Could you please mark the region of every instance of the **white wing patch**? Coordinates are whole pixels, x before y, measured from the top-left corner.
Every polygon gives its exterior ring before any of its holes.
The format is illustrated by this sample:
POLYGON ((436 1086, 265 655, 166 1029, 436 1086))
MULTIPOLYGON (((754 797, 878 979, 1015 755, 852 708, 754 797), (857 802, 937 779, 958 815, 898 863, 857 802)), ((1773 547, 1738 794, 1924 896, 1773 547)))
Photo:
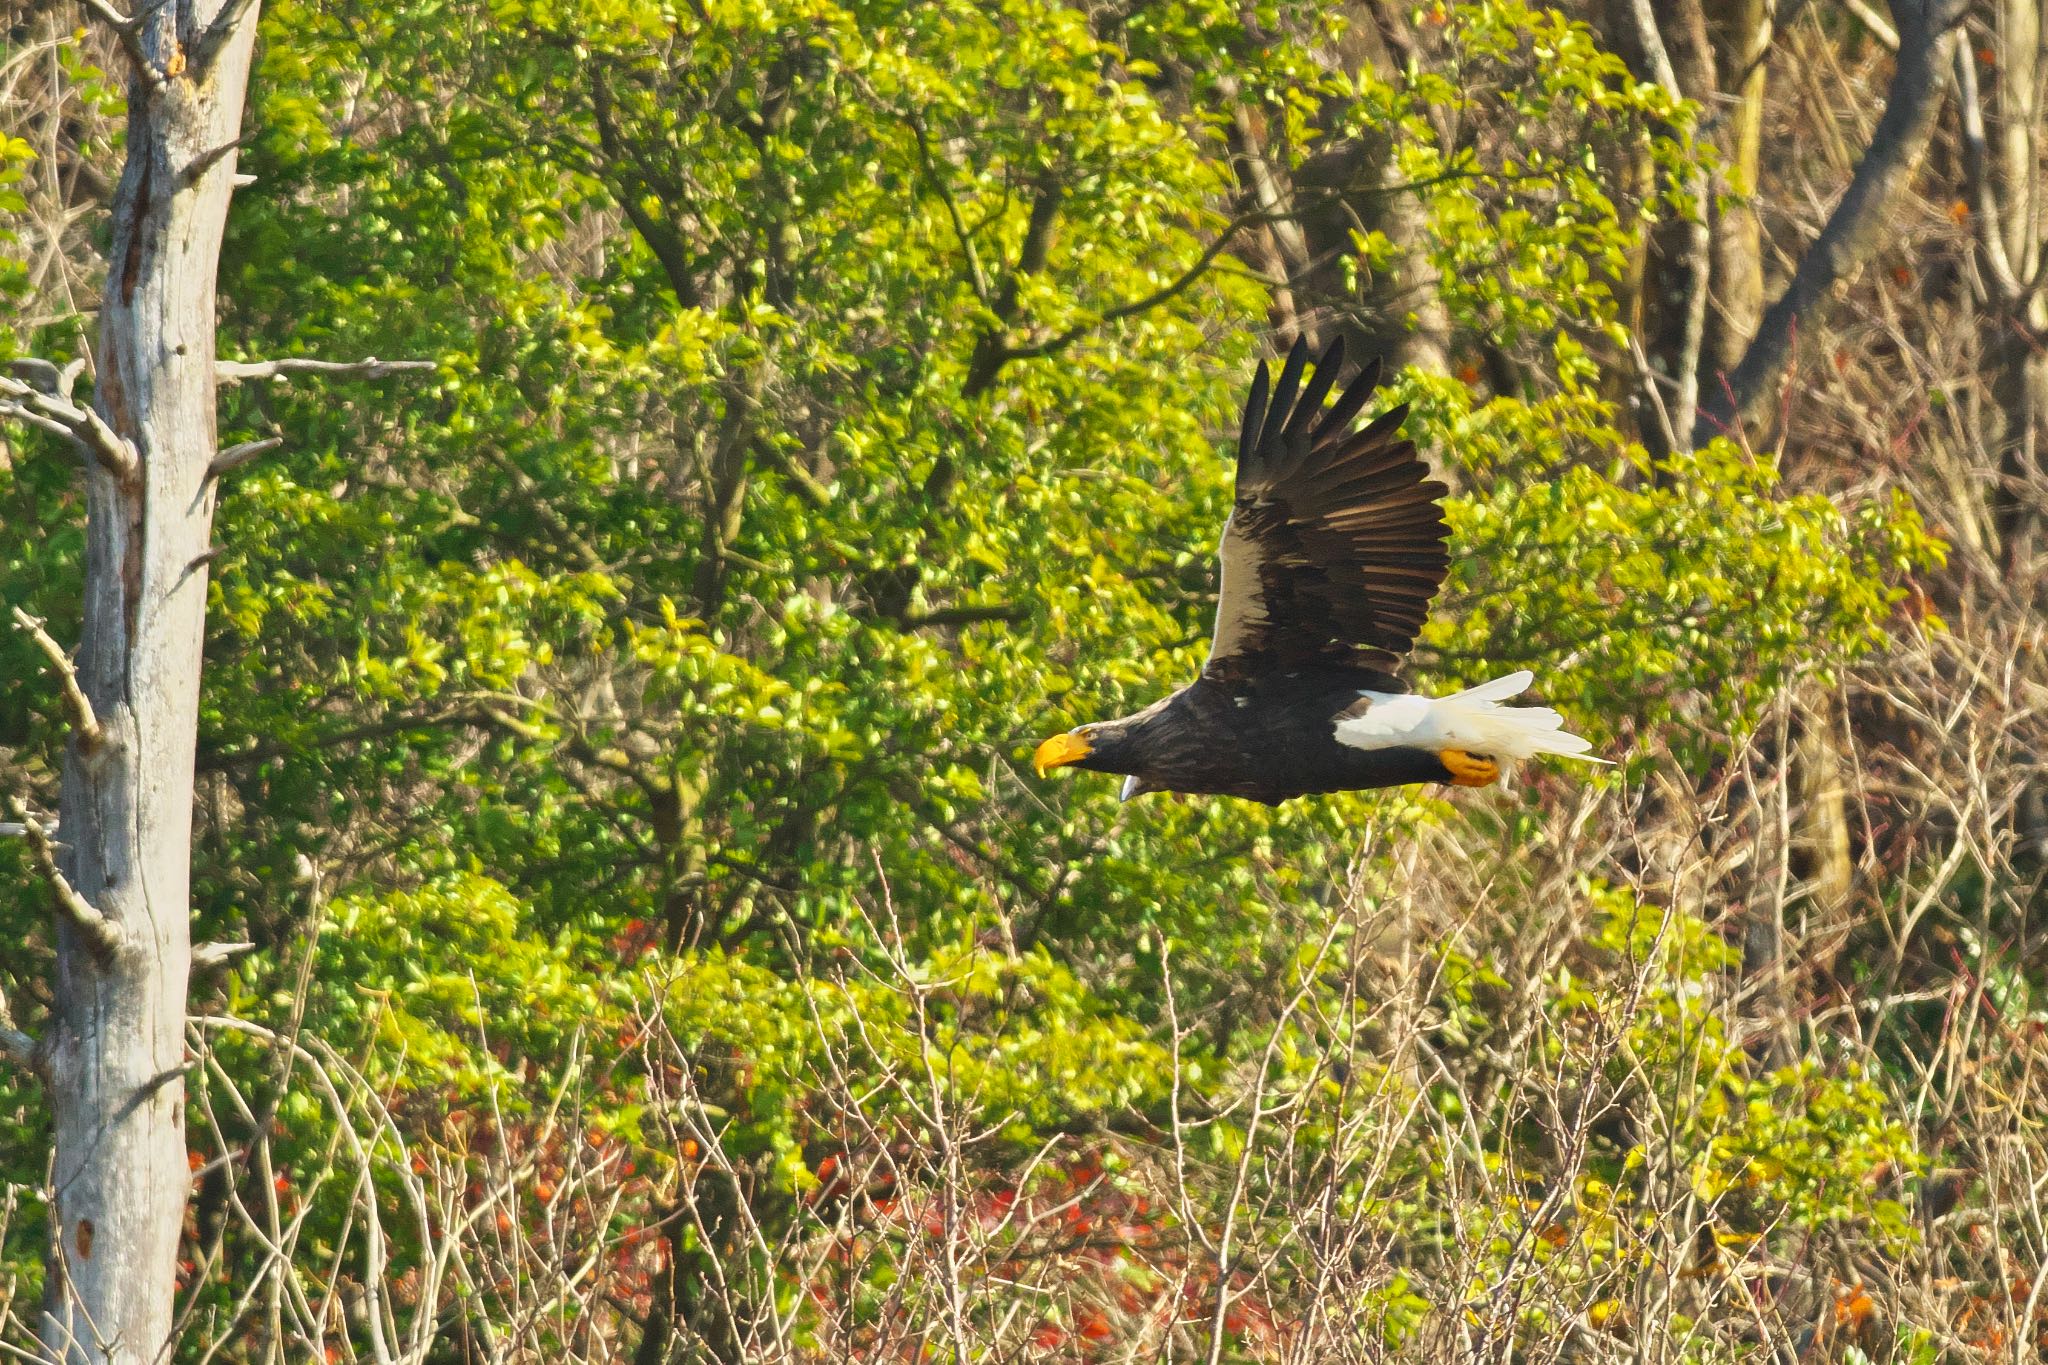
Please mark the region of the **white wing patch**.
POLYGON ((1523 692, 1533 681, 1533 674, 1525 670, 1443 698, 1361 691, 1360 696, 1368 704, 1362 713, 1336 721, 1335 736, 1339 742, 1360 749, 1411 747, 1435 750, 1455 748, 1500 759, 1525 759, 1543 753, 1607 763, 1589 753, 1590 741, 1563 730, 1562 716, 1550 707, 1504 707, 1499 701, 1523 692))
POLYGON ((1412 694, 1389 694, 1361 690, 1360 697, 1368 703, 1364 713, 1337 721, 1335 733, 1341 743, 1360 749, 1376 749, 1426 744, 1434 699, 1412 694))
POLYGON ((1225 525, 1218 552, 1220 570, 1217 610, 1209 660, 1224 659, 1239 652, 1250 635, 1268 624, 1261 588, 1259 547, 1253 540, 1236 530, 1234 510, 1225 525))

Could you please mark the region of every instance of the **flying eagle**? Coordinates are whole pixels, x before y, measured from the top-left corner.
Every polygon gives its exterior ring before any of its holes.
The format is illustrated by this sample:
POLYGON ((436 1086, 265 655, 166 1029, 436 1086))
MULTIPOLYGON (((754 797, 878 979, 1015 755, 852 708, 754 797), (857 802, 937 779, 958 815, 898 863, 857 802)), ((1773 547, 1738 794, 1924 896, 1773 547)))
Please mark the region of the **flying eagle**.
POLYGON ((1297 340, 1269 397, 1267 368, 1260 364, 1245 408, 1239 441, 1235 504, 1221 535, 1218 606, 1210 654, 1197 680, 1133 716, 1082 726, 1043 741, 1032 758, 1039 775, 1063 765, 1125 775, 1121 798, 1157 791, 1225 794, 1273 804, 1305 794, 1433 782, 1481 787, 1498 779, 1501 762, 1548 754, 1585 757, 1590 742, 1563 730, 1560 714, 1548 708, 1503 706, 1534 680, 1526 670, 1444 697, 1415 696, 1393 672, 1413 642, 1447 570, 1447 528, 1437 501, 1447 494, 1399 431, 1408 409, 1398 405, 1355 432, 1349 429, 1379 382, 1381 367, 1375 359, 1326 410, 1342 360, 1342 339, 1331 343, 1308 376, 1308 347, 1297 340))

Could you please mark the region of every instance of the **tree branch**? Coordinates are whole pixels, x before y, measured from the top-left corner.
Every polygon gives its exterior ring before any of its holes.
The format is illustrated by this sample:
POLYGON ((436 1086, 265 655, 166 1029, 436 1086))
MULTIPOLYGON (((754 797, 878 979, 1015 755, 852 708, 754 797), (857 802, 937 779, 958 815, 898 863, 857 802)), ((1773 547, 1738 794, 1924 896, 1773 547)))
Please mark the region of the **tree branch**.
POLYGON ((1953 71, 1958 95, 1962 158, 1976 240, 2002 304, 2009 308, 2023 297, 2025 290, 2007 252, 2002 229, 2004 217, 1988 167, 1988 142, 1979 96, 1975 56, 1968 41, 1953 43, 1953 71))
POLYGON ((1142 313, 1170 301, 1195 283, 1224 252, 1239 233, 1248 227, 1273 221, 1272 215, 1255 211, 1232 220, 1182 274, 1150 294, 1103 311, 1090 321, 1078 324, 1047 340, 1022 346, 1003 348, 1003 360, 1041 358, 1064 349, 1095 328, 1142 313))
POLYGON ((228 0, 199 36, 192 49, 190 65, 192 77, 196 82, 205 82, 213 65, 247 12, 252 8, 253 0, 228 0))
POLYGON ((1899 51, 1900 35, 1883 14, 1865 0, 1842 0, 1843 7, 1859 22, 1881 46, 1894 53, 1899 51))
POLYGON ((212 942, 195 945, 192 951, 192 965, 195 969, 210 967, 226 963, 235 957, 253 950, 255 945, 248 941, 212 942))
MULTIPOLYGON (((618 180, 616 200, 656 258, 678 300, 686 308, 698 308, 701 298, 690 253, 682 237, 660 216, 648 212, 643 199, 652 192, 672 207, 685 198, 672 183, 656 184, 656 176, 619 128, 611 89, 602 62, 590 64, 592 109, 599 135, 599 147, 618 180)), ((602 175, 605 170, 595 152, 589 154, 593 172, 602 175)))
POLYGON ((1934 132, 1946 84, 1942 71, 1943 50, 1965 7, 1956 0, 1924 0, 1916 5, 1900 0, 1901 47, 1884 110, 1840 202, 1809 250, 1803 255, 1785 292, 1767 310, 1754 337, 1722 387, 1701 404, 1692 439, 1698 445, 1732 429, 1778 379, 1790 359, 1798 320, 1819 304, 1836 285, 1860 270, 1881 244, 1895 204, 1906 190, 1934 132))
POLYGON ((58 676, 65 704, 81 754, 89 754, 98 749, 105 736, 91 703, 80 685, 75 666, 62 648, 47 632, 42 621, 15 606, 11 612, 17 627, 28 635, 50 662, 58 676))
POLYGON ((1065 195, 1064 184, 1048 176, 1038 183, 1016 265, 1006 274, 990 306, 997 322, 978 337, 961 390, 963 400, 976 397, 993 383, 1003 366, 1020 355, 1003 340, 1002 334, 1017 313, 1022 279, 1043 270, 1049 255, 1054 231, 1065 195))
POLYGON ((338 378, 378 379, 405 372, 429 371, 437 368, 438 362, 431 360, 381 360, 372 356, 358 361, 342 362, 300 357, 288 357, 275 360, 254 362, 216 361, 215 368, 216 381, 234 383, 246 380, 284 379, 297 374, 315 374, 338 378))
POLYGON ((0 419, 16 419, 72 441, 117 479, 125 482, 134 476, 139 464, 133 447, 109 426, 91 407, 79 404, 71 397, 70 388, 82 366, 77 360, 59 371, 47 361, 32 359, 9 362, 10 375, 0 375, 0 419))
POLYGON ((1028 618, 1029 612, 1027 608, 1010 603, 984 606, 965 606, 940 609, 923 613, 907 613, 897 618, 896 624, 905 631, 939 627, 944 627, 993 622, 1017 622, 1028 618))
POLYGON ((217 479, 226 473, 252 461, 283 443, 283 437, 273 436, 257 440, 239 443, 222 451, 209 463, 206 473, 207 479, 217 479))
POLYGON ((4 992, 0 992, 0 1057, 12 1062, 23 1069, 40 1076, 44 1068, 39 1046, 33 1037, 17 1027, 4 992))
MULTIPOLYGON (((1685 286, 1675 354, 1665 349, 1670 339, 1669 326, 1659 328, 1658 349, 1673 367, 1668 377, 1675 395, 1668 411, 1656 390, 1657 376, 1651 364, 1643 365, 1643 384, 1653 392, 1661 421, 1674 449, 1694 430, 1699 403, 1699 370, 1706 325, 1711 247, 1709 216, 1711 212, 1710 188, 1704 169, 1694 169, 1685 186, 1694 204, 1694 215, 1682 225, 1682 244, 1670 254, 1667 267, 1685 286)), ((1630 9, 1638 47, 1655 80, 1675 106, 1688 98, 1666 44, 1651 0, 1632 0, 1630 9)), ((1661 232, 1656 240, 1662 246, 1667 239, 1661 232)), ((1697 71, 1698 53, 1691 68, 1697 71)))
POLYGON ((955 197, 940 170, 930 147, 927 133, 922 116, 908 113, 905 117, 914 134, 928 182, 946 210, 955 236, 963 252, 963 274, 977 300, 987 306, 991 301, 985 275, 973 237, 966 224, 955 197))
POLYGON ((254 134, 245 134, 200 154, 180 172, 180 177, 185 185, 196 184, 205 174, 226 157, 249 144, 254 134))
POLYGON ((139 78, 151 89, 161 86, 166 78, 150 60, 142 41, 142 18, 125 16, 107 0, 82 0, 85 10, 114 33, 139 78))
POLYGON ((46 830, 29 812, 24 802, 17 797, 11 803, 13 811, 22 824, 34 858, 55 896, 60 912, 73 923, 95 950, 110 956, 120 952, 126 945, 126 935, 72 886, 57 864, 54 846, 46 830))

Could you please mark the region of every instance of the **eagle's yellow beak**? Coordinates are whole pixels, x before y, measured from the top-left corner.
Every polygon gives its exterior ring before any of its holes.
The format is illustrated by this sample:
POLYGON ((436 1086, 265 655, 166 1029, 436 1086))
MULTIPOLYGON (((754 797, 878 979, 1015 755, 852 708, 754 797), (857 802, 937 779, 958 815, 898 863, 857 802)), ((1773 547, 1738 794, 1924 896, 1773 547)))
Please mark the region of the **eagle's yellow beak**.
POLYGON ((1034 769, 1042 779, 1050 769, 1070 764, 1088 756, 1093 751, 1089 741, 1078 732, 1069 732, 1048 738, 1036 749, 1032 761, 1034 769))

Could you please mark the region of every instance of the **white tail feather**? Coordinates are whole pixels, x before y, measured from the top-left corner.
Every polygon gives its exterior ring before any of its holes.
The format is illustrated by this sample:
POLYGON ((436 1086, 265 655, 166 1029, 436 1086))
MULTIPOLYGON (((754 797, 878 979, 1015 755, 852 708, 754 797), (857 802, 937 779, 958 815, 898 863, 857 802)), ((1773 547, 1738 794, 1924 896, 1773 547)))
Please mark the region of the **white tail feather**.
POLYGON ((1462 750, 1499 759, 1520 760, 1544 753, 1607 763, 1589 753, 1590 741, 1563 730, 1561 714, 1549 707, 1507 707, 1498 703, 1523 691, 1535 681, 1531 672, 1524 670, 1444 697, 1431 698, 1410 694, 1360 693, 1369 704, 1364 713, 1337 722, 1334 734, 1341 743, 1364 749, 1407 747, 1462 750))
POLYGON ((1531 670, 1521 670, 1516 672, 1459 692, 1438 700, 1446 702, 1464 701, 1479 702, 1497 702, 1520 694, 1533 684, 1534 676, 1531 670))

